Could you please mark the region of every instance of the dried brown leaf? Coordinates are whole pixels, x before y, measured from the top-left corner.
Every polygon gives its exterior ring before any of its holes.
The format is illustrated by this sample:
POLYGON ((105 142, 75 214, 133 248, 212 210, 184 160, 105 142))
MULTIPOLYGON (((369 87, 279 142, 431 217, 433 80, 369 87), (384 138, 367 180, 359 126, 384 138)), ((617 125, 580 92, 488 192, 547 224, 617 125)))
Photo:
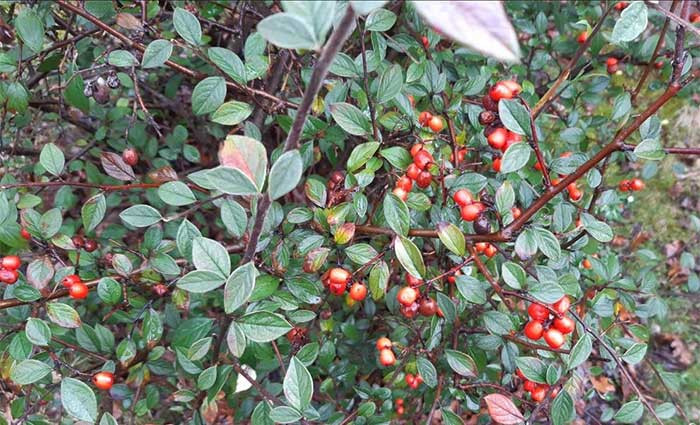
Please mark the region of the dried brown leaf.
POLYGON ((140 20, 135 16, 131 14, 125 13, 118 13, 116 19, 116 23, 121 27, 130 30, 142 30, 143 26, 140 20))
POLYGON ((116 179, 124 181, 133 180, 136 178, 132 167, 125 162, 120 155, 112 152, 103 152, 100 159, 104 170, 108 175, 116 179))
POLYGON ((501 394, 494 393, 483 397, 487 405, 489 415, 494 421, 503 425, 513 425, 518 424, 524 421, 524 417, 523 416, 511 399, 501 394))

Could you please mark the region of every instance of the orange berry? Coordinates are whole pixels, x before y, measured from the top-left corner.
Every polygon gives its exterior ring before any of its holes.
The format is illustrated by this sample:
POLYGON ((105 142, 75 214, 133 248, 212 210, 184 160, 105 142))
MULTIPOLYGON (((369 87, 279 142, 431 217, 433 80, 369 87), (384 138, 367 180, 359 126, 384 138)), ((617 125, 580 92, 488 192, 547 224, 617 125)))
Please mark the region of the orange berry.
POLYGON ((114 374, 110 372, 103 371, 95 374, 92 378, 94 384, 98 389, 105 390, 109 390, 113 386, 114 380, 114 374))
POLYGON ((392 345, 392 344, 391 340, 386 337, 381 337, 376 341, 376 346, 377 350, 390 349, 391 349, 392 345))
POLYGON ((396 361, 395 355, 391 349, 388 349, 384 348, 386 349, 381 349, 379 355, 380 364, 381 364, 386 367, 394 365, 396 361))

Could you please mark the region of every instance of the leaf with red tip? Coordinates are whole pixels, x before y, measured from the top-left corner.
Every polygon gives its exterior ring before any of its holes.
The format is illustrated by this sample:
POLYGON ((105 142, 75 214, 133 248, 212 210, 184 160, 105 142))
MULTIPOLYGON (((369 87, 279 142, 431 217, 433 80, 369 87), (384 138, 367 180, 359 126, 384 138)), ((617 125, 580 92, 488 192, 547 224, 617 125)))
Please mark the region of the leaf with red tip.
POLYGON ((523 422, 524 418, 522 414, 515 405, 510 398, 503 395, 494 393, 483 397, 487 405, 489 415, 494 421, 503 425, 515 425, 523 422))
POLYGON ((265 148, 262 143, 249 137, 233 135, 227 137, 222 144, 218 153, 220 164, 223 166, 234 168, 239 170, 254 182, 260 192, 264 184, 267 171, 267 153, 265 148))
POLYGON ((474 2, 460 1, 414 1, 415 6, 420 15, 437 31, 452 39, 488 56, 507 62, 520 62, 520 51, 517 36, 505 12, 502 2, 496 1, 478 1, 474 2))

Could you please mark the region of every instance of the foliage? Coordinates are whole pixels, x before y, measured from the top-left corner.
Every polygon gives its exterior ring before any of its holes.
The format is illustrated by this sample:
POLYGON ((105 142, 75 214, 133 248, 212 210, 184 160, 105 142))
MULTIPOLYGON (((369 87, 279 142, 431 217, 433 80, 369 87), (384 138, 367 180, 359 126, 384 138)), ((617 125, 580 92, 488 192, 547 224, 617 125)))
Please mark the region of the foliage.
MULTIPOLYGON (((0 404, 8 406, 0 423, 297 423, 312 424, 465 423, 477 416, 505 424, 550 422, 558 425, 591 415, 603 422, 635 423, 646 413, 650 420, 686 419, 672 372, 656 372, 669 397, 661 402, 649 397, 630 368, 648 361, 652 345, 650 325, 667 317, 667 302, 659 291, 663 257, 657 249, 617 243, 620 215, 666 155, 699 155, 698 148, 663 145, 668 101, 687 102, 697 89, 689 3, 679 1, 672 21, 657 4, 569 2, 280 2, 77 2, 63 1, 2 4, 0 72, 2 178, 0 182, 0 255, 20 255, 23 265, 0 267, 0 404), (592 376, 610 378, 621 391, 598 398, 592 376), (572 327, 560 342, 548 330, 572 327), (529 315, 541 328, 524 331, 529 315)), ((698 292, 700 279, 691 270, 683 291, 698 292)))

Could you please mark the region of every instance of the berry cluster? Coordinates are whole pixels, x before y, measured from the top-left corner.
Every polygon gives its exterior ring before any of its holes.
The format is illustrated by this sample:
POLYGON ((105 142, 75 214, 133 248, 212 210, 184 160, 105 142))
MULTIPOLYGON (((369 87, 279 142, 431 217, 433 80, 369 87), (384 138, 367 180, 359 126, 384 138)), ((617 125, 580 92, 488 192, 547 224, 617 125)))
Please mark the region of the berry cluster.
POLYGON ((13 255, 3 257, 0 261, 0 282, 8 284, 13 284, 18 280, 19 274, 17 270, 21 266, 21 262, 20 257, 13 255))
POLYGON ((391 340, 386 337, 382 337, 377 340, 376 347, 379 352, 379 358, 381 365, 386 367, 395 365, 396 358, 392 349, 392 344, 391 340))
POLYGON ((113 386, 114 380, 114 374, 106 371, 96 373, 92 378, 92 382, 98 389, 105 390, 109 390, 113 386))
MULTIPOLYGON (((502 99, 512 99, 522 91, 522 87, 516 82, 512 80, 504 80, 498 82, 489 89, 489 93, 483 97, 482 101, 485 111, 482 111, 479 116, 479 123, 485 126, 484 135, 487 139, 489 145, 494 149, 504 152, 513 144, 522 141, 522 137, 518 134, 508 130, 501 125, 498 115, 498 102, 502 99)), ((500 172, 501 166, 501 159, 498 157, 493 160, 492 167, 494 171, 500 172)))
MULTIPOLYGON (((550 387, 548 384, 544 384, 536 383, 527 379, 519 368, 516 371, 517 376, 523 380, 523 390, 530 394, 532 400, 536 402, 540 402, 545 399, 546 394, 550 387)), ((551 398, 555 398, 558 393, 558 388, 556 388, 552 391, 551 398)))
POLYGON ((436 314, 440 315, 441 313, 436 301, 427 295, 421 298, 420 291, 416 288, 423 285, 423 281, 407 273, 406 278, 407 286, 401 287, 397 293, 397 299, 400 305, 401 303, 400 312, 404 317, 411 319, 414 318, 419 314, 426 317, 430 317, 436 314))
POLYGON ((395 402, 396 406, 396 412, 398 416, 403 415, 405 411, 404 402, 403 398, 397 398, 395 402))
POLYGON ((412 375, 414 374, 408 373, 405 376, 405 381, 409 388, 413 389, 417 389, 423 381, 423 379, 420 374, 412 375))
MULTIPOLYGON (((325 287, 329 288, 330 292, 339 296, 344 294, 347 288, 348 284, 351 280, 352 276, 348 271, 342 268, 337 267, 328 270, 322 275, 321 280, 325 287)), ((349 295, 351 299, 358 302, 364 300, 367 294, 367 287, 360 282, 355 282, 350 286, 349 295)))
POLYGON ((545 305, 538 303, 532 303, 528 308, 528 314, 531 319, 525 326, 524 331, 525 336, 532 340, 539 340, 542 336, 549 347, 556 349, 562 346, 565 340, 565 335, 573 332, 575 325, 574 321, 569 317, 566 314, 571 304, 569 297, 565 295, 559 300, 550 306, 557 314, 551 318, 550 311, 545 305))
POLYGON ((82 280, 77 274, 72 274, 63 278, 61 282, 64 287, 68 288, 70 297, 76 299, 83 299, 87 297, 89 289, 82 280))
POLYGON ((639 191, 644 189, 645 185, 642 180, 638 178, 628 179, 622 180, 619 184, 619 190, 623 192, 630 191, 639 191))
POLYGON ((429 111, 424 111, 419 114, 418 121, 420 125, 424 127, 428 126, 433 132, 437 133, 441 132, 444 127, 443 119, 438 115, 432 115, 429 111))
POLYGON ((77 249, 83 249, 88 252, 94 252, 98 247, 97 241, 90 239, 86 239, 80 235, 72 236, 72 241, 74 245, 77 249))
POLYGON ((406 175, 402 176, 397 182, 393 192, 399 198, 406 201, 408 194, 411 190, 414 182, 421 188, 425 188, 429 187, 433 177, 427 169, 430 164, 435 161, 431 153, 425 149, 423 144, 418 143, 413 146, 410 151, 414 161, 408 167, 406 171, 406 175))

